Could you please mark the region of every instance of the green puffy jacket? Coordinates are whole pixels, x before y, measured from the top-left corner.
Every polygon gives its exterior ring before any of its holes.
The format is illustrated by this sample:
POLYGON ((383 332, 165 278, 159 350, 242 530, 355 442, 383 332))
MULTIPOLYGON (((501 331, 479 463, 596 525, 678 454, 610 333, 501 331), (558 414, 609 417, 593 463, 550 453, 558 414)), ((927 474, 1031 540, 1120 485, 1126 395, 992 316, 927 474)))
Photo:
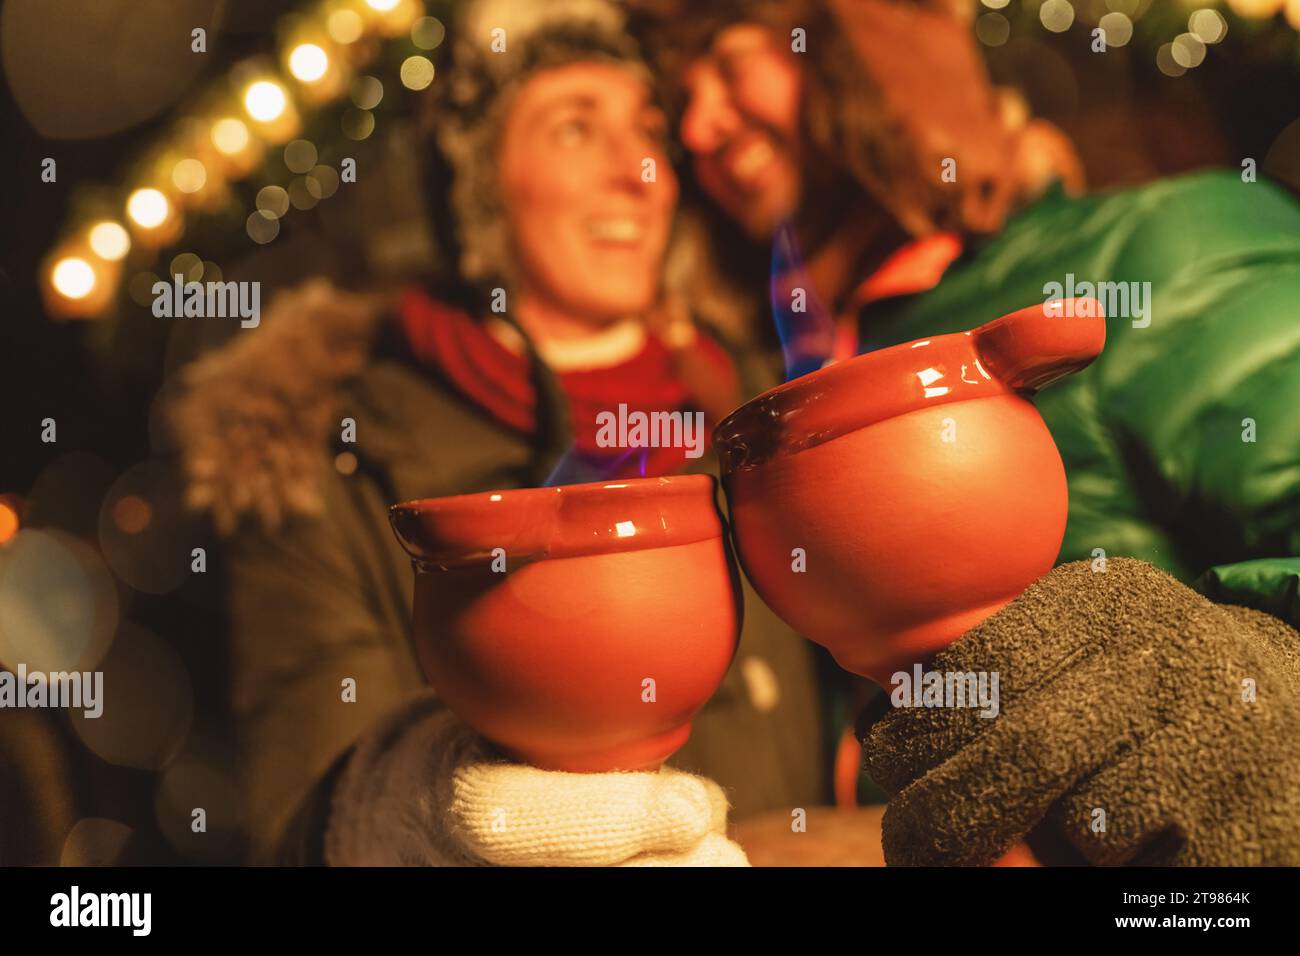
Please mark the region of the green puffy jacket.
POLYGON ((1270 182, 1245 182, 1235 173, 1206 171, 1123 191, 1072 199, 1056 189, 1015 216, 998 236, 970 247, 930 292, 869 306, 861 315, 864 346, 870 348, 967 329, 1046 298, 1059 286, 1107 282, 1138 283, 1143 311, 1108 315, 1106 350, 1091 367, 1045 390, 1034 400, 1060 448, 1069 480, 1069 519, 1059 561, 1121 555, 1142 558, 1203 589, 1210 597, 1267 610, 1300 627, 1300 240, 1300 204, 1270 182))

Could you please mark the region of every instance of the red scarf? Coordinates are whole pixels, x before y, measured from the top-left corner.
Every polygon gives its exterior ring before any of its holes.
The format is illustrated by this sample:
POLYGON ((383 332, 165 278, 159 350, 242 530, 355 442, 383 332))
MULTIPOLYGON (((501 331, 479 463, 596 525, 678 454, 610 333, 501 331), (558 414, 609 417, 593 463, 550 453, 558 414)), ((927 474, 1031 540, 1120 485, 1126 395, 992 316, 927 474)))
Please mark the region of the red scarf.
MULTIPOLYGON (((602 411, 617 415, 620 403, 627 406, 627 412, 694 411, 690 390, 680 378, 670 350, 656 337, 649 334, 641 351, 628 360, 609 367, 557 373, 556 378, 568 401, 568 412, 574 445, 555 484, 571 480, 597 480, 680 473, 690 461, 681 447, 638 449, 599 446, 597 416, 602 411)), ((537 401, 527 356, 509 350, 467 313, 431 298, 423 290, 411 289, 402 296, 398 311, 407 342, 418 361, 442 375, 456 390, 500 422, 525 436, 537 430, 537 401)), ((736 375, 728 355, 709 337, 701 333, 692 347, 703 351, 721 375, 736 375)), ((702 441, 707 445, 713 423, 706 420, 702 441)))

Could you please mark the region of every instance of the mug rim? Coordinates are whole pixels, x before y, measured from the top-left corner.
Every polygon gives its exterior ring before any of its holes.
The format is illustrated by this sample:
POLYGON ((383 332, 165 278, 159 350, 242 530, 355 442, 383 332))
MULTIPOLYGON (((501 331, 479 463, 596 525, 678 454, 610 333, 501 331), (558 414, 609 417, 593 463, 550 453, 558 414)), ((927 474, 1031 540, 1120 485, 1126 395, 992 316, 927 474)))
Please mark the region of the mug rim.
POLYGON ((723 537, 723 525, 716 498, 717 479, 709 474, 687 474, 479 492, 436 498, 415 499, 390 506, 390 523, 401 545, 418 566, 458 566, 492 561, 502 548, 508 561, 584 556, 674 546, 723 537))
POLYGON ((854 431, 906 413, 955 402, 1012 393, 981 361, 972 330, 928 337, 875 350, 827 366, 781 384, 744 403, 722 420, 714 430, 713 441, 723 475, 758 467, 774 459, 817 446, 854 431))

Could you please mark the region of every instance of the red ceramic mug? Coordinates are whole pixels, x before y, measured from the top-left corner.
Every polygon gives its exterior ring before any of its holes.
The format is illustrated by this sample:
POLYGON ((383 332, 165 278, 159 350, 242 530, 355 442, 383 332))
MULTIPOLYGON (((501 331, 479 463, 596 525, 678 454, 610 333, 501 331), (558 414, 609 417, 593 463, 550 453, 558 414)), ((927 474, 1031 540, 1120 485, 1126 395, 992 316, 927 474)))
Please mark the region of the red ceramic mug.
POLYGON ((390 522, 415 567, 413 644, 425 674, 450 708, 471 727, 513 758, 547 769, 583 772, 654 769, 687 741, 693 716, 721 683, 737 647, 743 609, 734 564, 716 502, 716 481, 710 476, 694 475, 494 492, 411 502, 392 507, 390 522))
POLYGON ((1068 300, 1052 312, 1038 304, 969 331, 901 344, 830 366, 768 391, 732 413, 714 431, 739 559, 759 595, 795 629, 828 648, 842 667, 889 687, 891 675, 925 659, 1013 600, 1055 564, 1067 518, 1066 480, 1058 449, 1029 397, 1036 390, 1091 363, 1105 344, 1105 322, 1098 304, 1086 309, 1068 300))

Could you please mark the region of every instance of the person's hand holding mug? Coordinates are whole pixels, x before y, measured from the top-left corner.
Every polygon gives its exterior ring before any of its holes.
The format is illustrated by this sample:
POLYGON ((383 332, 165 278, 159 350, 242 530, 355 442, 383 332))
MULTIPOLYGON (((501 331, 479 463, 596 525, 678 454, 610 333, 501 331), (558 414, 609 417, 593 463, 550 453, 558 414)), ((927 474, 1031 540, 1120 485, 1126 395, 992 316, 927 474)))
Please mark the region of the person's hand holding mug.
POLYGON ((540 769, 493 754, 481 738, 431 698, 424 698, 401 711, 362 741, 339 782, 325 853, 331 865, 538 866, 749 866, 743 850, 726 836, 727 799, 714 781, 667 767, 653 772, 572 773, 540 769))

